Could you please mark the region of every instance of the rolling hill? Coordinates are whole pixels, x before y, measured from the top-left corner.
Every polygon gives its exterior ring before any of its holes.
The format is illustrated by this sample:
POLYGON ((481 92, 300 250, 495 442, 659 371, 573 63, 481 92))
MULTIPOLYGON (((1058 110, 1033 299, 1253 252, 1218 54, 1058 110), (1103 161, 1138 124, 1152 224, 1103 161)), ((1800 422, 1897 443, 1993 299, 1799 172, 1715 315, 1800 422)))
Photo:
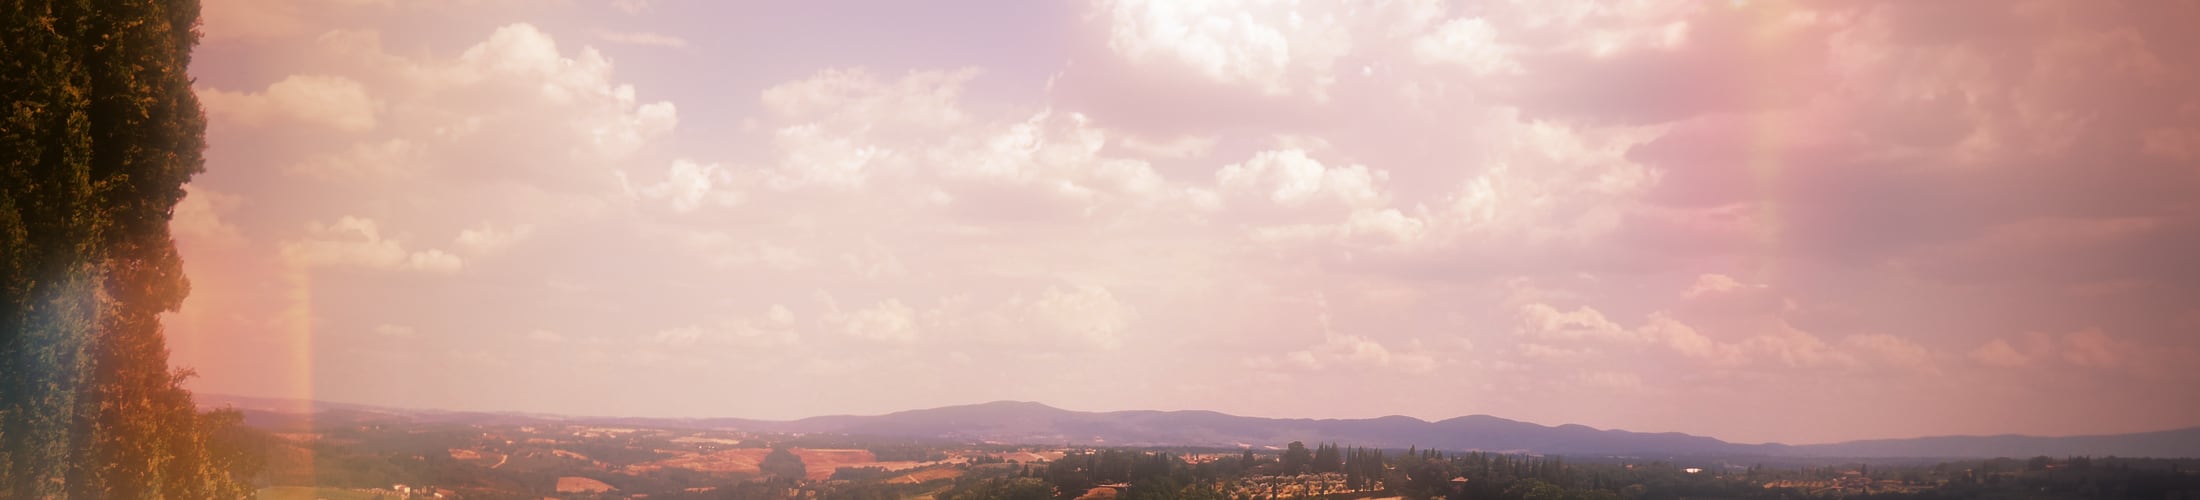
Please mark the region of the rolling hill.
POLYGON ((1004 443, 1121 446, 1275 447, 1292 441, 1341 443, 1357 446, 1393 448, 1412 447, 1571 455, 1933 458, 2063 456, 2200 457, 2200 427, 2145 433, 2075 437, 1999 436, 1945 436, 1804 445, 1730 443, 1715 438, 1677 433, 1650 433, 1599 429, 1573 424, 1549 426, 1484 415, 1463 416, 1434 422, 1402 416, 1356 419, 1290 419, 1235 416, 1211 411, 1132 411, 1092 412, 1065 410, 1038 403, 1006 401, 915 410, 868 416, 836 415, 781 421, 728 418, 682 419, 627 417, 570 417, 534 414, 400 410, 334 403, 305 404, 214 395, 200 398, 206 406, 231 405, 245 410, 251 422, 286 422, 281 414, 309 407, 323 423, 398 417, 445 423, 499 423, 556 422, 677 428, 703 428, 775 433, 823 433, 1004 443))

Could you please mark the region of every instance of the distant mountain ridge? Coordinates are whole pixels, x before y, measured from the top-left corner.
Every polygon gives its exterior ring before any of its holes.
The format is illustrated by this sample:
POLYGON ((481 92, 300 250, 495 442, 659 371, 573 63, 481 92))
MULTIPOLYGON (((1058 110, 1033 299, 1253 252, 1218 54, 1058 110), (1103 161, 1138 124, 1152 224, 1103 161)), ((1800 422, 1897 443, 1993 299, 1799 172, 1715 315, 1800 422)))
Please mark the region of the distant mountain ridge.
POLYGON ((1651 433, 1596 429, 1574 424, 1548 426, 1484 415, 1465 416, 1431 422, 1402 416, 1355 419, 1291 419, 1235 416, 1211 411, 1070 411, 1032 402, 1005 401, 904 411, 872 416, 834 415, 783 421, 729 418, 572 417, 536 414, 399 410, 360 405, 299 402, 213 395, 200 397, 204 406, 234 405, 263 422, 279 422, 279 414, 304 409, 343 419, 405 418, 458 423, 521 423, 550 421, 587 424, 736 430, 781 433, 826 433, 1022 444, 1062 444, 1086 446, 1168 446, 1271 447, 1294 441, 1391 448, 1411 447, 1568 455, 1934 458, 2059 456, 2200 457, 2200 427, 2145 433, 2074 437, 1994 436, 1955 436, 1868 440, 1816 445, 1744 444, 1674 432, 1651 433))

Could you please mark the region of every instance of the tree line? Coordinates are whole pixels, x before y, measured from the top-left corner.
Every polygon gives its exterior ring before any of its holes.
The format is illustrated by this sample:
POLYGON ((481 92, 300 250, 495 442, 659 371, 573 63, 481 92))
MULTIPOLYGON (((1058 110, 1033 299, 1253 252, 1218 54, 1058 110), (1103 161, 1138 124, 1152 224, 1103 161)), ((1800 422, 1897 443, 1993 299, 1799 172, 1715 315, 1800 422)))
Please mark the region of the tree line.
POLYGON ((1927 499, 1959 498, 2200 498, 2200 460, 2075 457, 1964 461, 1929 464, 1835 464, 1789 469, 1763 466, 1686 467, 1667 461, 1625 461, 1614 459, 1578 464, 1560 457, 1478 452, 1448 452, 1422 449, 1388 450, 1294 443, 1277 453, 1257 454, 1251 450, 1197 460, 1170 453, 1133 450, 1103 450, 1075 453, 1045 464, 1004 464, 974 468, 939 498, 966 500, 1031 500, 1075 498, 1096 487, 1122 486, 1118 499, 1246 499, 1398 497, 1420 499, 1595 500, 1847 498, 1927 499), (1344 488, 1321 487, 1339 476, 1344 476, 1344 488))

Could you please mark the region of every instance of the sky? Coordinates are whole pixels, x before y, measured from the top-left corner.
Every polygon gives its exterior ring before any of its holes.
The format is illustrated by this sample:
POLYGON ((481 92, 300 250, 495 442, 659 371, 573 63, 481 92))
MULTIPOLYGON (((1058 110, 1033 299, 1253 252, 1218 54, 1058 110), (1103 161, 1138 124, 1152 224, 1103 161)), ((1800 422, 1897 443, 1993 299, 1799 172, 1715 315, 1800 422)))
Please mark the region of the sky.
POLYGON ((1444 1, 724 2, 698 0, 208 0, 191 74, 209 118, 207 162, 171 222, 194 293, 166 322, 175 364, 197 370, 193 391, 408 407, 630 416, 792 418, 1026 399, 1073 410, 1200 409, 1263 417, 1496 416, 1535 422, 1793 443, 1948 434, 2101 434, 2200 426, 2200 149, 2200 2, 2161 1, 1709 2, 1444 1))

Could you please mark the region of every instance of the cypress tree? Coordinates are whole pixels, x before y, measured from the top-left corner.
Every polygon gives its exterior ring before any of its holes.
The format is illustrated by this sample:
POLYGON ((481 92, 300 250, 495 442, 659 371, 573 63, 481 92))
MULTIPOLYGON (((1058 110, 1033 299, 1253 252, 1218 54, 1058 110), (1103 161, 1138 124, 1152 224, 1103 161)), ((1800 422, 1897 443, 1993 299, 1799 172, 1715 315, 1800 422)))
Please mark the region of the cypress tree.
POLYGON ((170 369, 158 314, 178 309, 189 288, 167 226, 187 180, 202 169, 205 121, 187 74, 199 13, 196 0, 18 0, 0 18, 0 90, 11 102, 0 120, 0 255, 0 434, 0 496, 19 498, 234 498, 250 496, 240 456, 209 454, 208 436, 220 426, 238 425, 234 414, 200 415, 181 384, 189 372, 170 369))

